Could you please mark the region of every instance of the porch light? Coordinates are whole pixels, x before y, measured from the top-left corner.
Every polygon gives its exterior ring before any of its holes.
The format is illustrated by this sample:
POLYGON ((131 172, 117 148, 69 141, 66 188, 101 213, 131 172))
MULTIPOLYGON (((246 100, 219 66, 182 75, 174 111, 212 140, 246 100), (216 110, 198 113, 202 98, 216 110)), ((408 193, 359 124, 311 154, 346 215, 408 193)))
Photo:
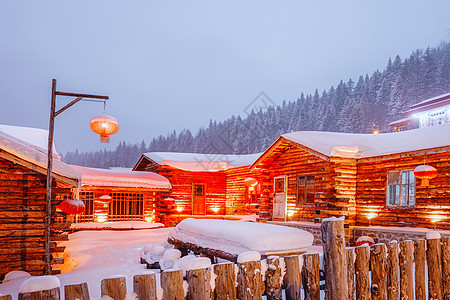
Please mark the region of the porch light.
POLYGON ((218 207, 212 207, 211 210, 215 213, 216 213, 221 209, 218 207))
POLYGON ((95 132, 95 133, 100 134, 100 138, 102 143, 109 143, 109 135, 115 134, 119 129, 118 121, 114 117, 106 115, 100 115, 102 116, 97 116, 91 119, 90 124, 91 129, 95 132))
POLYGON ((367 214, 367 218, 369 221, 369 227, 371 224, 371 219, 372 219, 378 216, 379 215, 375 212, 371 212, 367 214))

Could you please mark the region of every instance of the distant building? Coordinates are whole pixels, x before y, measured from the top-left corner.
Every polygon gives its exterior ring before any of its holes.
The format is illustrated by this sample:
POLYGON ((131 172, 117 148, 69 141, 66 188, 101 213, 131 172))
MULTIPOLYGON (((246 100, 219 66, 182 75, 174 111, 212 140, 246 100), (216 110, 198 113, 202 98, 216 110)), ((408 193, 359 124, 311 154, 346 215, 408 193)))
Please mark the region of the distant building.
POLYGON ((411 108, 404 112, 405 118, 393 122, 388 124, 391 132, 403 131, 413 129, 427 127, 446 123, 450 122, 450 92, 433 98, 428 99, 411 106, 411 108))

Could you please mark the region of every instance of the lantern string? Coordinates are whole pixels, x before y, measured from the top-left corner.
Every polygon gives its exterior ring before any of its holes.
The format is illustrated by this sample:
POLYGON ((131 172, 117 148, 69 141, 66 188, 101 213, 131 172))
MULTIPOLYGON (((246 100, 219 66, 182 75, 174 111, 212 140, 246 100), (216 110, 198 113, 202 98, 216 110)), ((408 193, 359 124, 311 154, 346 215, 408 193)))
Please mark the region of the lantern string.
POLYGON ((106 115, 106 101, 104 101, 104 110, 103 114, 106 115))

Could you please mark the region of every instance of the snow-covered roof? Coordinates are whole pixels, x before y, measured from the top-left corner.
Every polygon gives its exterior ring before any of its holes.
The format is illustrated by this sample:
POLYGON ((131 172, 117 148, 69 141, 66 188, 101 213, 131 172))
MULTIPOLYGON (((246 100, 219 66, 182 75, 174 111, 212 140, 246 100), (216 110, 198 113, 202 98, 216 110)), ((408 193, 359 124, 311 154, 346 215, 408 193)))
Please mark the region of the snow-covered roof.
POLYGON ((71 166, 81 172, 81 186, 102 186, 113 187, 136 188, 161 189, 170 189, 171 185, 168 179, 163 176, 152 172, 134 171, 115 170, 92 168, 77 166, 71 166))
MULTIPOLYGON (((34 147, 36 150, 41 151, 45 154, 47 154, 48 140, 48 130, 26 127, 7 125, 0 124, 0 131, 5 133, 18 139, 25 141, 34 147)), ((59 155, 56 150, 54 142, 53 145, 52 150, 54 157, 60 159, 60 155, 59 155)))
POLYGON ((242 155, 218 154, 181 153, 171 152, 150 152, 148 153, 144 153, 143 155, 157 164, 162 165, 166 165, 188 171, 216 171, 225 170, 237 167, 250 166, 262 153, 242 155))
MULTIPOLYGON (((28 162, 38 167, 35 170, 46 175, 48 157, 46 152, 39 148, 37 146, 26 141, 13 136, 0 130, 0 150, 5 152, 24 161, 28 162)), ((81 173, 77 170, 57 159, 54 159, 52 169, 54 174, 73 180, 79 181, 81 178, 81 173)))
POLYGON ((391 133, 375 134, 358 134, 308 131, 300 132, 295 132, 282 135, 283 138, 297 143, 329 157, 333 156, 351 158, 367 158, 414 151, 450 146, 450 123, 440 125, 411 130, 391 133))

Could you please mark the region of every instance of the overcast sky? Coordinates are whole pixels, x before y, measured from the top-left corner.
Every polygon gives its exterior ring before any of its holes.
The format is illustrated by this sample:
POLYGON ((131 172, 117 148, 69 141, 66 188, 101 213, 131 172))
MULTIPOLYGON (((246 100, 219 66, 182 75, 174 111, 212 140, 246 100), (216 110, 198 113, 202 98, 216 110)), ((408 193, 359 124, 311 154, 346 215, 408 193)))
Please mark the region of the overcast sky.
MULTIPOLYGON (((78 149, 82 151, 116 147, 119 141, 138 142, 175 130, 189 128, 195 133, 200 126, 207 126, 210 119, 221 121, 233 115, 245 115, 244 109, 262 90, 276 103, 296 100, 301 93, 313 93, 316 88, 320 91, 350 78, 356 81, 359 76, 384 68, 389 57, 407 57, 415 50, 438 45, 441 41, 450 39, 450 0, 416 1, 222 1, 222 5, 214 1, 94 1, 28 1, 2 0, 0 6, 0 123, 48 129, 51 82, 52 77, 58 80, 57 90, 72 92, 101 94, 111 96, 106 113, 116 117, 120 124, 120 131, 112 137, 110 145, 100 144, 99 137, 89 130, 89 119, 103 113, 103 105, 94 103, 79 103, 57 117, 54 141, 59 152, 78 149)), ((73 99, 57 97, 57 103, 60 107, 73 99)))

